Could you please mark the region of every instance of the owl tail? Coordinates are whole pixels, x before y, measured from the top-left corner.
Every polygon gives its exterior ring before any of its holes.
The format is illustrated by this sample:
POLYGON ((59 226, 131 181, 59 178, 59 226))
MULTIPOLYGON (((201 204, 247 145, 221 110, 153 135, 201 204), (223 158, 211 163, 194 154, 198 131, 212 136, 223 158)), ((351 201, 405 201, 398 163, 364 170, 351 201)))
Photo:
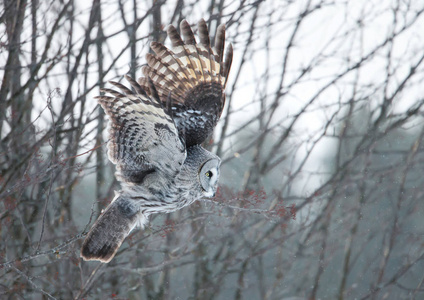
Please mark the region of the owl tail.
POLYGON ((137 207, 132 200, 122 198, 120 195, 118 198, 109 205, 106 210, 96 221, 88 233, 83 243, 80 256, 85 260, 97 260, 107 264, 113 258, 124 240, 139 221, 139 216, 137 207))

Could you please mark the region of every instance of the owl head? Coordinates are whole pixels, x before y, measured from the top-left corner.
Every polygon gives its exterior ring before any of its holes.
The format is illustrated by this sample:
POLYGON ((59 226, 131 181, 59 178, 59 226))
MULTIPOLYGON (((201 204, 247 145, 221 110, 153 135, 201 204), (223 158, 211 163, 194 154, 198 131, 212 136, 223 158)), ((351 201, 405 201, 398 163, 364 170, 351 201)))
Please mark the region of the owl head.
POLYGON ((198 145, 187 148, 187 157, 183 167, 179 175, 178 181, 185 182, 185 187, 188 184, 192 186, 192 190, 197 192, 200 197, 213 197, 216 193, 219 177, 220 165, 221 161, 219 157, 198 145))
POLYGON ((208 159, 200 168, 200 170, 198 173, 200 185, 203 191, 204 197, 214 197, 216 192, 219 178, 219 173, 220 159, 217 157, 208 159))

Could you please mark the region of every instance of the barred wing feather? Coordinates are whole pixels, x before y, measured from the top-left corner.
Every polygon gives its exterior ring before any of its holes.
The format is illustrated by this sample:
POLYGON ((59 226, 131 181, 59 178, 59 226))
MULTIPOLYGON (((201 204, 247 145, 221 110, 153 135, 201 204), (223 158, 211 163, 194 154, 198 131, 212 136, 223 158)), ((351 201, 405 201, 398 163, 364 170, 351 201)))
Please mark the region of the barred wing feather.
MULTIPOLYGON (((110 82, 122 91, 120 92, 110 89, 102 89, 106 93, 113 95, 111 96, 104 95, 96 98, 110 119, 109 124, 109 130, 108 155, 111 162, 117 165, 117 179, 129 183, 141 183, 145 176, 154 172, 159 172, 171 179, 179 172, 186 156, 185 146, 179 135, 169 110, 165 108, 159 100, 147 95, 146 91, 135 81, 127 75, 126 77, 135 91, 129 89, 123 85, 115 82, 110 82)), ((149 94, 156 94, 150 91, 149 94)))
POLYGON ((178 132, 185 141, 187 147, 201 143, 211 134, 221 115, 225 102, 225 96, 224 92, 231 65, 233 52, 231 44, 228 46, 224 60, 225 36, 225 25, 220 25, 217 29, 214 48, 211 48, 209 35, 206 23, 203 19, 198 23, 199 44, 197 44, 191 27, 185 20, 181 22, 180 27, 184 42, 173 25, 168 26, 167 32, 172 44, 172 51, 161 44, 153 42, 151 46, 156 55, 149 54, 146 56, 148 65, 143 68, 144 77, 137 80, 144 89, 148 86, 148 77, 152 80, 157 90, 160 101, 166 104, 170 94, 171 100, 172 112, 178 132))

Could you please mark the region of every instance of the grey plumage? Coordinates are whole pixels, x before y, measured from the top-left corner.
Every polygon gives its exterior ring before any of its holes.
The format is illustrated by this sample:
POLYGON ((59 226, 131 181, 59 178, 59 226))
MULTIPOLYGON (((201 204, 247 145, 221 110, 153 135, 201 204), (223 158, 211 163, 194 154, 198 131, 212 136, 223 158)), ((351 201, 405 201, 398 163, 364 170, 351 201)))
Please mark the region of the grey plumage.
POLYGON ((95 223, 87 235, 81 250, 81 256, 86 260, 98 260, 106 263, 111 260, 130 231, 136 227, 143 227, 147 221, 150 214, 176 211, 202 197, 211 197, 215 194, 219 177, 220 158, 199 146, 212 132, 221 115, 225 100, 224 90, 232 59, 232 47, 228 47, 225 62, 223 58, 225 35, 225 26, 218 26, 215 42, 215 48, 211 49, 209 36, 205 21, 201 20, 198 25, 200 44, 196 44, 193 32, 185 20, 180 24, 185 43, 172 25, 167 30, 173 46, 172 51, 157 43, 151 43, 156 55, 146 54, 148 65, 142 70, 145 76, 136 81, 126 76, 132 90, 119 83, 110 82, 121 91, 109 89, 102 90, 108 95, 98 96, 98 101, 109 118, 109 127, 108 157, 116 166, 116 177, 121 183, 121 189, 113 201, 95 223))
POLYGON ((81 256, 86 260, 99 260, 105 262, 109 262, 116 253, 125 238, 136 225, 136 224, 145 221, 139 219, 143 215, 137 216, 137 210, 132 200, 119 197, 111 203, 95 223, 85 239, 81 252, 81 256))

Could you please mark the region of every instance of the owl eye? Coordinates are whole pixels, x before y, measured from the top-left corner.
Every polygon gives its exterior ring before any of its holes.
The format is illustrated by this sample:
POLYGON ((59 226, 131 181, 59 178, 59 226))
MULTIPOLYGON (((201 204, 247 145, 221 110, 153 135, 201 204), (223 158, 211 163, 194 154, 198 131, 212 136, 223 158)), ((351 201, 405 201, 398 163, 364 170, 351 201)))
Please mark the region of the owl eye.
POLYGON ((210 171, 208 171, 205 173, 206 177, 210 177, 208 178, 212 177, 213 173, 210 171))

